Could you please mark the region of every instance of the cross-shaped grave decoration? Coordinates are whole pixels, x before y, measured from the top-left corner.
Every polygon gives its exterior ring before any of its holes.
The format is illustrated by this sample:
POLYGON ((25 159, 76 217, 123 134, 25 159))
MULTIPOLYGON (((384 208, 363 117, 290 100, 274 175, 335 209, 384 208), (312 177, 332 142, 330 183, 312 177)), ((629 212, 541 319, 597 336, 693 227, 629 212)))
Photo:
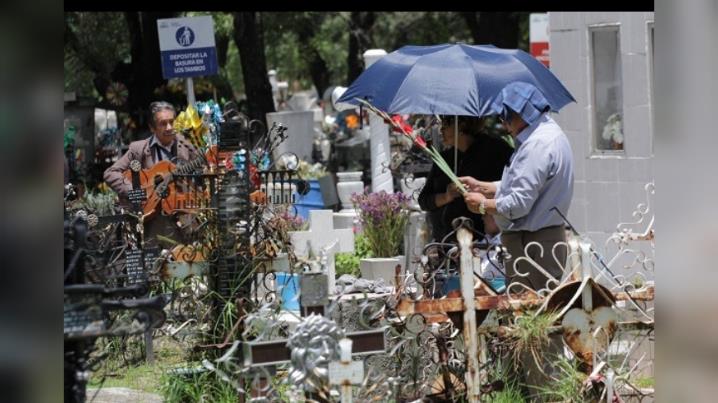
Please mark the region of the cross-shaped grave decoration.
MULTIPOLYGON (((240 344, 242 348, 238 350, 243 366, 250 367, 258 367, 285 364, 290 362, 291 358, 291 350, 287 345, 287 339, 279 339, 268 341, 249 341, 240 344)), ((345 333, 345 337, 352 340, 352 356, 358 356, 382 353, 386 352, 385 327, 375 329, 345 333)))
POLYGON ((353 361, 351 358, 353 341, 348 338, 339 339, 340 355, 340 361, 333 361, 329 363, 329 383, 332 385, 341 385, 341 403, 352 403, 352 385, 360 384, 364 377, 364 372, 363 361, 353 361))
POLYGON ((329 294, 334 296, 335 292, 335 252, 354 252, 354 235, 352 229, 334 229, 333 222, 333 210, 310 210, 310 226, 309 230, 303 231, 290 231, 289 233, 296 257, 308 257, 311 250, 316 251, 327 249, 326 273, 327 277, 329 294), (333 243, 337 243, 336 247, 330 248, 333 243))
MULTIPOLYGON (((242 343, 241 349, 237 349, 240 361, 244 367, 260 367, 287 364, 296 364, 296 360, 300 356, 299 351, 305 352, 310 349, 305 346, 298 346, 296 351, 289 347, 293 338, 268 341, 251 341, 242 343)), ((347 361, 347 356, 352 357, 382 353, 386 352, 386 340, 385 335, 386 327, 376 329, 346 333, 341 340, 349 339, 353 347, 348 355, 345 351, 341 356, 343 361, 347 361)), ((351 384, 363 381, 363 364, 358 364, 354 362, 342 365, 331 360, 327 369, 330 385, 341 380, 348 380, 351 384), (334 374, 336 364, 346 369, 334 374)), ((293 368, 289 378, 304 384, 304 374, 309 375, 304 366, 311 363, 305 363, 297 368, 293 368)), ((303 321, 328 321, 322 317, 313 314, 303 321)), ((316 400, 321 400, 320 396, 306 389, 309 396, 316 400)), ((351 391, 342 391, 343 399, 351 395, 351 391)), ((320 373, 324 371, 320 369, 320 373)))

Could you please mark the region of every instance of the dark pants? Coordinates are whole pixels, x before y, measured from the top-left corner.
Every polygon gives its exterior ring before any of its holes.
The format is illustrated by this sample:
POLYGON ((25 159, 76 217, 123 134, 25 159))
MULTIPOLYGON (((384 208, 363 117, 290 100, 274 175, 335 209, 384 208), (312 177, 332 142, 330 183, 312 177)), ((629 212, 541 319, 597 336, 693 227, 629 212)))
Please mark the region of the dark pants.
MULTIPOLYGON (((535 290, 546 288, 547 277, 528 262, 523 259, 515 264, 517 258, 526 255, 560 282, 562 278, 567 256, 567 247, 561 244, 554 249, 557 242, 566 242, 566 234, 563 226, 552 226, 533 232, 526 231, 504 232, 501 235, 502 244, 506 247, 511 257, 506 263, 507 283, 519 282, 535 290), (534 245, 530 246, 526 254, 525 247, 532 242, 538 242, 543 248, 543 254, 538 246, 534 245), (528 277, 516 276, 517 271, 521 273, 529 273, 528 277)), ((562 335, 558 334, 551 334, 548 346, 543 349, 541 356, 541 362, 537 363, 531 354, 525 352, 521 358, 523 370, 519 378, 525 386, 524 395, 530 402, 544 402, 542 395, 536 388, 546 388, 551 380, 550 375, 556 371, 552 364, 563 351, 562 335)), ((557 285, 552 283, 549 288, 554 289, 557 285)), ((521 291, 513 287, 512 292, 521 291)))
MULTIPOLYGON (((518 258, 526 255, 540 266, 559 281, 562 277, 567 255, 567 247, 563 245, 556 246, 554 254, 554 245, 559 242, 566 243, 566 234, 563 226, 553 226, 544 228, 534 232, 524 231, 506 231, 501 234, 501 240, 511 256, 506 265, 506 271, 508 279, 507 284, 514 282, 519 282, 535 290, 545 288, 548 277, 537 269, 530 263, 523 259, 516 263, 518 258), (543 254, 538 246, 532 244, 526 252, 526 245, 535 241, 543 247, 543 254), (529 273, 528 277, 516 276, 517 271, 521 273, 529 273)), ((551 288, 555 288, 555 284, 551 284, 551 288)), ((518 291, 516 288, 510 291, 518 291)))

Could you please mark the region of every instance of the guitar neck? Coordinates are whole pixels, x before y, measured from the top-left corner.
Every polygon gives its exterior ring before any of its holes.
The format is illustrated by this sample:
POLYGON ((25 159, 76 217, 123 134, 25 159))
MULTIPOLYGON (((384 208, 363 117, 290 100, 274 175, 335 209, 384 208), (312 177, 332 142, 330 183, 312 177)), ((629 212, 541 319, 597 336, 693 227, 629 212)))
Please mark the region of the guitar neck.
POLYGON ((181 166, 176 169, 176 173, 180 175, 186 175, 190 173, 196 169, 200 167, 205 164, 205 159, 203 155, 201 155, 195 159, 187 164, 181 166))

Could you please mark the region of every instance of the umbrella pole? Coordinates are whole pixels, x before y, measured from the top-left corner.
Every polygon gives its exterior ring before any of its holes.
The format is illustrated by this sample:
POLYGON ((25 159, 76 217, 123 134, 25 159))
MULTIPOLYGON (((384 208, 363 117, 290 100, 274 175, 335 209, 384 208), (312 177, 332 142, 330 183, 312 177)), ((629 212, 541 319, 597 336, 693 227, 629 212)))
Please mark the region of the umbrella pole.
POLYGON ((454 154, 454 174, 458 176, 458 167, 457 169, 458 163, 458 157, 457 159, 458 153, 458 115, 455 115, 454 123, 455 123, 454 133, 455 133, 454 154))

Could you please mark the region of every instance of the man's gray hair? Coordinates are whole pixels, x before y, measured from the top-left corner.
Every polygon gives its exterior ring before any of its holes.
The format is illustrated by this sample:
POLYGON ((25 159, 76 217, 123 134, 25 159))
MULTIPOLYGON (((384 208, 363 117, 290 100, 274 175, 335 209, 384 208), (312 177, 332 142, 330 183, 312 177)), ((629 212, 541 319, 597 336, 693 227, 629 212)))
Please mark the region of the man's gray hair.
POLYGON ((150 108, 151 124, 154 128, 156 122, 155 119, 155 115, 159 112, 165 110, 169 110, 176 114, 176 111, 173 105, 167 102, 163 101, 155 101, 150 104, 150 108))

